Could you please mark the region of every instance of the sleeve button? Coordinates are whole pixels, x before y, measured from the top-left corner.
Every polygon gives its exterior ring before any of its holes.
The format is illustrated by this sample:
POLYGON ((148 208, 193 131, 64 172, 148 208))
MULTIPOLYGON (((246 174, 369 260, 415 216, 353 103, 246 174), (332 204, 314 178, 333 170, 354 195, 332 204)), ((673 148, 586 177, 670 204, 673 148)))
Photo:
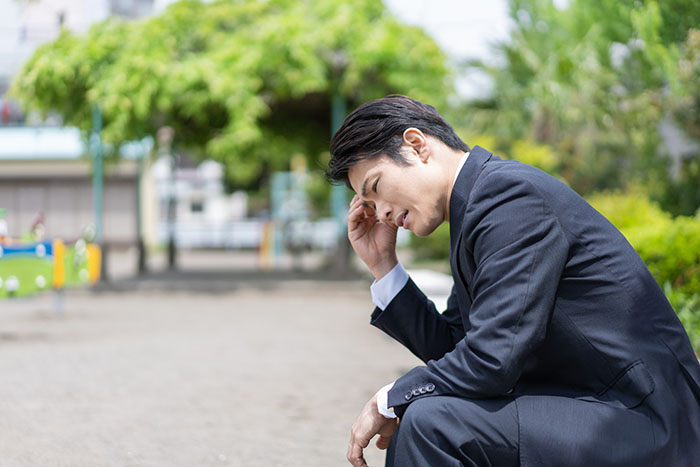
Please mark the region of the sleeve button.
POLYGON ((432 383, 430 383, 426 385, 426 390, 429 392, 433 392, 435 389, 435 385, 432 383))

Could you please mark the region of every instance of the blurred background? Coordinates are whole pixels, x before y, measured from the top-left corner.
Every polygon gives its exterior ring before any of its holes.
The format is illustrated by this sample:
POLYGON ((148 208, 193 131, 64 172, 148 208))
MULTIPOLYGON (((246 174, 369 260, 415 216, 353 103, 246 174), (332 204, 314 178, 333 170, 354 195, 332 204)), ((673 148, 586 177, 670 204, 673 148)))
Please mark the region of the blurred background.
MULTIPOLYGON (((210 402, 222 397, 207 386, 224 366, 210 366, 243 338, 278 342, 302 323, 314 323, 278 353, 252 342, 233 353, 245 353, 248 375, 295 410, 264 455, 227 453, 226 426, 248 424, 251 413, 238 420, 198 419, 199 433, 224 434, 219 452, 191 449, 172 455, 168 449, 194 439, 189 431, 138 447, 105 445, 104 439, 89 440, 86 452, 66 454, 66 465, 174 465, 339 465, 343 460, 345 429, 374 390, 417 363, 365 325, 371 306, 366 289, 370 278, 346 242, 345 213, 350 194, 345 187, 331 187, 323 177, 331 134, 357 104, 392 93, 405 94, 435 106, 469 146, 480 145, 502 157, 519 160, 551 173, 580 193, 620 229, 644 259, 680 317, 696 350, 700 349, 700 5, 696 0, 496 0, 489 2, 446 0, 179 0, 0 0, 0 301, 6 334, 0 335, 0 347, 28 343, 48 352, 66 351, 72 365, 98 348, 106 320, 127 330, 120 338, 142 337, 135 360, 151 354, 153 366, 170 368, 173 383, 182 375, 210 402), (322 353, 338 346, 311 380, 323 386, 333 365, 340 394, 364 378, 339 425, 338 438, 319 451, 306 437, 280 444, 302 425, 324 426, 309 400, 284 395, 263 375, 271 363, 290 358, 315 361, 308 344, 322 353), (174 327, 162 339, 185 348, 214 345, 190 371, 149 347, 163 321, 174 327), (222 338, 194 342, 189 333, 193 313, 211 326, 204 334, 222 338), (77 328, 91 337, 82 349, 70 347, 77 328), (359 365, 378 353, 385 355, 372 372, 359 365), (293 320, 279 309, 301 298, 293 320), (347 334, 330 331, 345 319, 347 334), (364 342, 365 355, 353 349, 356 341, 364 342), (269 324, 291 319, 285 328, 269 324), (338 314, 325 314, 330 302, 338 314)), ((416 280, 441 305, 450 291, 447 225, 423 240, 399 231, 400 257, 416 280)), ((57 400, 75 409, 64 397, 75 390, 95 409, 98 397, 66 385, 30 397, 16 388, 2 395, 19 408, 16 421, 37 410, 26 433, 48 426, 56 428, 41 439, 57 442, 76 411, 57 413, 53 424, 36 409, 57 400)), ((17 353, 18 360, 0 360, 21 386, 51 372, 35 370, 40 355, 17 353)), ((85 375, 121 359, 127 342, 114 337, 116 347, 84 364, 85 375)), ((153 394, 139 410, 160 423, 170 414, 153 394)), ((300 361, 267 371, 297 387, 299 375, 279 373, 300 361)), ((16 442, 17 465, 41 465, 16 442)), ((126 431, 126 422, 112 419, 100 429, 126 431)), ((182 393, 171 404, 197 413, 182 393)), ((117 399, 130 408, 138 397, 128 390, 117 399)), ((122 383, 108 378, 95 384, 96 391, 122 383)), ((199 414, 219 414, 228 410, 213 404, 199 414)), ((148 366, 136 365, 131 371, 150 375, 148 366)), ((247 368, 233 356, 229 368, 247 368)), ((66 439, 86 438, 72 430, 66 439)))

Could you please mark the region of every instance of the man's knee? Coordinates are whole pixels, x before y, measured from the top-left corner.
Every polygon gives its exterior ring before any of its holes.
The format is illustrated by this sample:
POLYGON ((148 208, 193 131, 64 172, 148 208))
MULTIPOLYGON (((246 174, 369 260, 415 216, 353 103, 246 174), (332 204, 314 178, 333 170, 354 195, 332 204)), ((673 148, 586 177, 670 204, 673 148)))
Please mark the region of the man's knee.
POLYGON ((405 432, 410 431, 419 431, 424 429, 424 424, 429 420, 428 406, 431 405, 429 399, 431 398, 423 398, 415 401, 408 406, 400 419, 400 423, 401 431, 405 432))
POLYGON ((465 412, 464 408, 470 405, 463 400, 459 401, 460 410, 456 410, 455 401, 452 397, 434 396, 416 400, 409 405, 400 420, 396 448, 396 461, 394 465, 443 465, 447 466, 462 465, 459 459, 466 459, 461 446, 474 444, 476 440, 474 431, 470 425, 469 408, 465 412))
POLYGON ((464 412, 465 407, 470 406, 462 401, 459 416, 451 407, 451 398, 436 396, 434 397, 427 397, 416 400, 408 406, 400 420, 400 428, 402 435, 407 436, 414 437, 418 436, 424 439, 433 439, 442 435, 444 430, 451 425, 450 419, 458 416, 463 427, 468 426, 470 418, 468 414, 464 412))
POLYGON ((460 465, 471 462, 469 465, 518 465, 518 428, 517 411, 511 399, 473 400, 448 396, 432 396, 418 399, 411 403, 401 417, 396 442, 396 465, 428 465, 408 461, 412 459, 422 459, 428 457, 433 460, 429 465, 460 465))
POLYGON ((473 400, 448 396, 434 396, 417 399, 409 405, 400 421, 400 430, 404 431, 403 435, 413 437, 417 435, 427 439, 434 439, 444 436, 451 436, 453 431, 458 431, 465 442, 486 435, 500 437, 496 434, 502 431, 505 437, 517 436, 518 428, 517 414, 512 405, 509 410, 508 405, 513 403, 507 399, 473 400))

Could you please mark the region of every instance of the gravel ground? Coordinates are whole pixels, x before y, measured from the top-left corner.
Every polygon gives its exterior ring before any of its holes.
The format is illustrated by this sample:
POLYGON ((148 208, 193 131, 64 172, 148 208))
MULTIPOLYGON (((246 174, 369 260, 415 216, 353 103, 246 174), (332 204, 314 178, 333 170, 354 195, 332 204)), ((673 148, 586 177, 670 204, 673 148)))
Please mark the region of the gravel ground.
MULTIPOLYGON (((350 427, 367 399, 380 387, 420 362, 367 323, 372 307, 366 283, 290 282, 274 287, 239 287, 235 292, 215 293, 139 291, 107 292, 74 291, 66 293, 63 313, 55 312, 53 294, 0 303, 0 466, 265 466, 343 466, 350 427)), ((372 447, 366 457, 371 467, 383 465, 383 453, 372 447)))

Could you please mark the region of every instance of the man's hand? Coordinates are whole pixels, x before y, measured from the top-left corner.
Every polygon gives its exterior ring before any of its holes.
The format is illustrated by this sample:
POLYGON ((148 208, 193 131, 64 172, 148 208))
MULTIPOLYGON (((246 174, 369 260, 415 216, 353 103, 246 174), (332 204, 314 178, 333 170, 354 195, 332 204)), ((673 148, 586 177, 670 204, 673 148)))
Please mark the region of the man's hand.
POLYGON ((347 453, 347 460, 355 467, 368 467, 363 455, 363 449, 367 447, 370 441, 375 435, 379 434, 379 438, 376 442, 376 446, 380 449, 387 449, 391 437, 396 431, 398 427, 398 419, 388 419, 379 413, 377 407, 377 396, 375 395, 365 406, 351 429, 351 436, 347 453))
POLYGON ((398 262, 395 249, 398 226, 381 222, 372 208, 365 206, 356 194, 351 201, 348 216, 348 237, 353 248, 360 258, 366 263, 374 277, 378 280, 394 268, 398 262))

